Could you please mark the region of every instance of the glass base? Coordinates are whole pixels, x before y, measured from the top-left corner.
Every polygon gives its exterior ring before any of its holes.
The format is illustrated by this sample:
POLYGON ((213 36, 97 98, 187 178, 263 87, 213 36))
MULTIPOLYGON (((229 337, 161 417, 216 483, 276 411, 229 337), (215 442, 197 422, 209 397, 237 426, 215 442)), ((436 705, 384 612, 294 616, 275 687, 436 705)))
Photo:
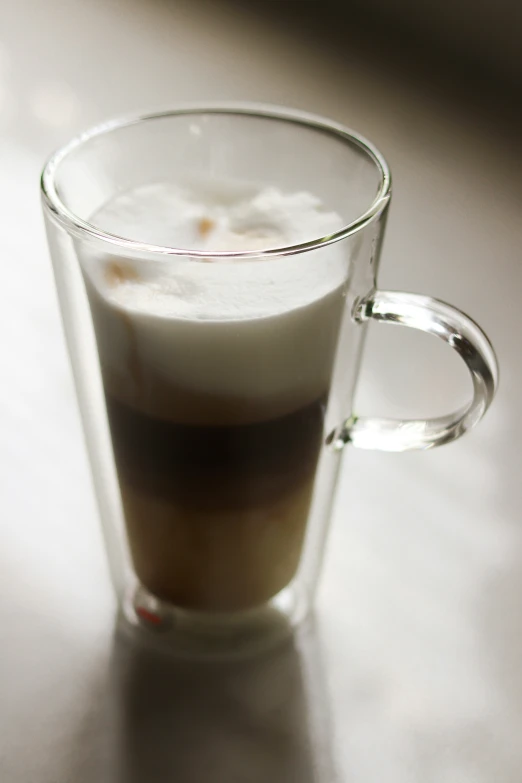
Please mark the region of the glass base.
POLYGON ((263 652, 289 637, 298 623, 306 616, 306 602, 298 600, 295 589, 290 585, 265 604, 247 611, 227 613, 208 613, 185 610, 158 599, 139 583, 128 592, 122 604, 122 611, 128 628, 142 639, 146 638, 154 645, 168 650, 178 656, 194 658, 231 658, 248 656, 263 652))

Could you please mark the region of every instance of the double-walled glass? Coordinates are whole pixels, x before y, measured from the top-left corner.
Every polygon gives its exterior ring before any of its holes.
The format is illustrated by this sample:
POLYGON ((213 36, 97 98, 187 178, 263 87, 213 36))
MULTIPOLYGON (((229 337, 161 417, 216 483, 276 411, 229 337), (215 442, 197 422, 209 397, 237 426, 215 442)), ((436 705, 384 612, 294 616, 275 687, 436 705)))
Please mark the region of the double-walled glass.
POLYGON ((137 626, 162 632, 162 637, 177 648, 248 645, 303 618, 311 606, 320 571, 343 445, 399 451, 434 447, 460 436, 481 418, 494 396, 497 372, 492 346, 476 324, 457 310, 429 297, 376 290, 376 275, 390 192, 390 175, 385 160, 369 142, 340 125, 308 115, 275 108, 238 106, 183 109, 108 123, 82 135, 50 158, 42 177, 44 211, 59 297, 114 584, 126 617, 137 626), (147 244, 142 237, 117 236, 102 229, 93 215, 115 196, 151 183, 183 183, 186 179, 274 187, 285 193, 310 193, 343 219, 338 231, 295 246, 213 251, 147 244), (439 419, 407 422, 356 418, 352 403, 366 326, 370 320, 406 325, 439 336, 461 355, 471 374, 474 394, 467 408, 439 419), (110 291, 128 283, 142 291, 128 306, 110 291), (199 297, 210 305, 196 316, 188 304, 199 297), (167 294, 161 282, 170 279, 167 294))

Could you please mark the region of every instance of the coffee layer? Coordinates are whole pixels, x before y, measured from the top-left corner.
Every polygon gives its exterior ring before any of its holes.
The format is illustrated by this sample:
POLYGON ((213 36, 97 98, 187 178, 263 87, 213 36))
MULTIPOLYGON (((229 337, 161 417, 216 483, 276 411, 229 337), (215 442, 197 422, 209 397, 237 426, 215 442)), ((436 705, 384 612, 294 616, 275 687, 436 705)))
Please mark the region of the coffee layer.
POLYGON ((174 497, 177 504, 210 509, 252 507, 276 499, 307 477, 314 469, 321 440, 324 404, 322 399, 288 415, 270 421, 234 426, 196 426, 177 424, 140 413, 108 396, 107 406, 117 465, 129 483, 141 491, 164 498, 174 497))
POLYGON ((314 474, 322 438, 324 398, 288 415, 266 422, 235 426, 193 426, 176 424, 139 413, 109 396, 107 405, 133 561, 139 579, 154 594, 179 606, 208 611, 231 611, 249 608, 267 600, 292 580, 298 565, 313 487, 314 474))

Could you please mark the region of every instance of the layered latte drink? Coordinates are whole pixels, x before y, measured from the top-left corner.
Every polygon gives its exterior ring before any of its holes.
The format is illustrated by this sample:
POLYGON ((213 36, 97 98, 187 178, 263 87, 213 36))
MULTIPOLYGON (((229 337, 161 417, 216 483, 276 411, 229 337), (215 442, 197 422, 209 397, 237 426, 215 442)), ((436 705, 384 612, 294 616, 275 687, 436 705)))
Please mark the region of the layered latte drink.
POLYGON ((343 305, 344 265, 335 244, 314 253, 286 258, 190 258, 190 250, 243 251, 288 246, 339 230, 342 220, 307 193, 284 194, 273 188, 240 188, 232 185, 195 183, 181 187, 168 184, 149 185, 118 196, 93 215, 92 222, 113 234, 151 244, 185 248, 188 256, 168 256, 155 262, 139 257, 82 252, 81 264, 92 312, 130 550, 138 579, 153 595, 176 606, 206 612, 240 611, 263 604, 290 583, 298 567, 314 486, 317 463, 324 437, 324 417, 343 305))

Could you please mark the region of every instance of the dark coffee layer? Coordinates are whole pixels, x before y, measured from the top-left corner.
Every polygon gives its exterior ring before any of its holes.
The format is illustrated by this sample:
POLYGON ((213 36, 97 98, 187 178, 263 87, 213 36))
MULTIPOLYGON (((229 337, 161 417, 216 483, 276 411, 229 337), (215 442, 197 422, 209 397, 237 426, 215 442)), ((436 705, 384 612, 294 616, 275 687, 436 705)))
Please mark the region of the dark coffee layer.
POLYGON ((324 410, 324 399, 319 400, 291 414, 266 422, 234 426, 198 426, 177 424, 140 413, 108 396, 107 406, 117 465, 121 475, 138 490, 165 500, 171 498, 178 505, 208 510, 241 508, 266 504, 293 489, 314 471, 322 435, 324 410))

